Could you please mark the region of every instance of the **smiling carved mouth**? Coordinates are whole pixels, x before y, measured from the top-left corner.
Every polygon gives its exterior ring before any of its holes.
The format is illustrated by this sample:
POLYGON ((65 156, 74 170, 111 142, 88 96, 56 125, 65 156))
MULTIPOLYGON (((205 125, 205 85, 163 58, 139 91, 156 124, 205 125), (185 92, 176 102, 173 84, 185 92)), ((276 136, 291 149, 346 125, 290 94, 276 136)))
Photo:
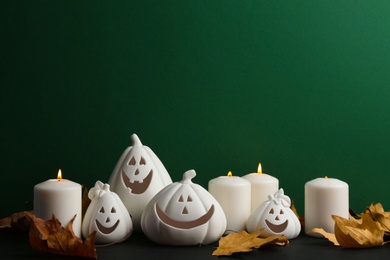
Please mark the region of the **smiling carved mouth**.
POLYGON ((113 226, 109 227, 104 227, 96 218, 96 222, 95 220, 98 230, 100 231, 104 234, 109 234, 113 232, 117 227, 120 221, 119 222, 119 218, 113 226))
POLYGON ((173 227, 183 229, 190 229, 204 224, 208 222, 212 216, 214 212, 214 205, 212 205, 208 211, 203 215, 197 219, 190 221, 183 221, 175 220, 169 217, 156 203, 155 206, 158 217, 160 218, 162 222, 173 227))
POLYGON ((270 230, 276 233, 281 233, 286 229, 288 224, 288 220, 287 220, 281 224, 277 225, 272 223, 267 220, 265 220, 266 223, 270 230))
POLYGON ((153 170, 151 170, 148 175, 144 178, 142 182, 137 181, 131 182, 129 178, 127 176, 123 170, 122 173, 122 179, 125 185, 125 186, 129 188, 131 193, 134 194, 140 194, 144 193, 149 186, 150 185, 153 174, 153 170))

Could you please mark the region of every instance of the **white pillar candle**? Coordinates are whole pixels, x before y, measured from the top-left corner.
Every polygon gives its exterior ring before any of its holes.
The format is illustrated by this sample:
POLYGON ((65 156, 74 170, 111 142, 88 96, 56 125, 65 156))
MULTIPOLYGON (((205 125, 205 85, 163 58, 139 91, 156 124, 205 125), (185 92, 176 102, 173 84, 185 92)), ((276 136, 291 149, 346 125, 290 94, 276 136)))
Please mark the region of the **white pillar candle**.
POLYGON ((278 179, 270 175, 263 173, 262 172, 261 164, 259 163, 258 169, 258 173, 251 173, 242 177, 247 180, 251 183, 251 213, 260 205, 264 202, 268 200, 268 196, 272 194, 272 195, 276 193, 279 189, 279 183, 278 179))
POLYGON ((318 178, 308 182, 305 185, 305 233, 309 235, 318 237, 319 235, 315 233, 307 233, 314 228, 322 228, 327 232, 334 233, 334 221, 330 215, 336 215, 345 218, 349 218, 349 188, 347 183, 337 179, 324 177, 326 178, 318 178))
POLYGON ((61 170, 59 170, 57 179, 50 179, 34 186, 34 213, 36 217, 46 220, 51 219, 53 214, 60 221, 62 226, 66 227, 72 218, 76 215, 76 217, 73 223, 73 229, 76 236, 81 237, 82 207, 82 198, 81 185, 66 179, 62 179, 61 170))
POLYGON ((224 211, 227 221, 227 230, 240 231, 245 229, 246 222, 250 214, 250 205, 251 187, 250 182, 237 176, 232 176, 231 172, 229 172, 228 176, 221 176, 216 178, 209 181, 208 186, 208 190, 215 198, 219 203, 224 211))

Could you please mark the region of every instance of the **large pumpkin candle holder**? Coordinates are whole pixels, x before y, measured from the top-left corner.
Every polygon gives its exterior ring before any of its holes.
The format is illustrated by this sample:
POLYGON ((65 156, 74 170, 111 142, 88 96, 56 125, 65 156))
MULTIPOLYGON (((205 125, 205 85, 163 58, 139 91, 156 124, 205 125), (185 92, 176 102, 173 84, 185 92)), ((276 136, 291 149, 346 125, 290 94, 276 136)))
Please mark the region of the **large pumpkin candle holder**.
POLYGON ((125 149, 115 167, 110 177, 109 181, 112 191, 116 192, 121 199, 132 216, 135 231, 140 231, 140 220, 143 210, 149 202, 159 191, 172 182, 171 178, 161 161, 149 147, 143 145, 137 135, 133 134, 131 137, 133 145, 125 149))
POLYGON ((262 203, 257 209, 253 211, 248 219, 247 224, 247 228, 248 232, 252 232, 259 229, 263 229, 263 230, 260 236, 263 237, 268 237, 274 235, 285 235, 288 239, 292 239, 298 236, 301 230, 301 226, 299 221, 297 217, 294 213, 290 208, 291 204, 291 201, 289 197, 285 195, 283 189, 281 189, 273 195, 269 195, 269 200, 262 203))
POLYGON ((159 244, 173 245, 178 246, 185 246, 201 244, 208 244, 217 241, 225 231, 227 222, 222 208, 215 198, 205 189, 201 186, 192 182, 191 179, 197 175, 194 170, 189 170, 183 174, 183 179, 179 182, 172 183, 159 192, 149 203, 142 214, 141 222, 141 226, 144 233, 149 239, 159 244))
POLYGON ((85 238, 89 236, 92 232, 96 231, 96 235, 95 242, 99 244, 103 244, 123 241, 131 235, 133 227, 131 218, 125 206, 116 193, 110 191, 110 186, 99 181, 97 181, 94 187, 89 191, 88 196, 91 200, 84 217, 82 225, 82 233, 85 238))

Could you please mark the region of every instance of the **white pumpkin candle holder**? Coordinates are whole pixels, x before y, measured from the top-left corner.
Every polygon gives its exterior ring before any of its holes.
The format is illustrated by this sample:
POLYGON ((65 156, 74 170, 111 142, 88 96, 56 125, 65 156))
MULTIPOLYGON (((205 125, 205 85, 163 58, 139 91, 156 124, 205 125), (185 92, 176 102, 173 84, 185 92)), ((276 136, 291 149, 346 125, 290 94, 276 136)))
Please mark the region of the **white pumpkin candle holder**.
POLYGON ((123 202, 131 215, 135 231, 140 231, 140 220, 143 210, 149 202, 159 191, 172 182, 171 178, 161 161, 159 159, 149 147, 143 145, 137 135, 133 134, 131 138, 134 145, 126 148, 116 165, 110 177, 109 181, 112 191, 116 192, 123 202))
POLYGON ((85 238, 89 236, 92 232, 96 231, 95 243, 101 244, 105 244, 123 241, 131 235, 133 227, 131 218, 125 206, 116 193, 110 191, 110 186, 99 181, 97 181, 94 187, 89 191, 88 196, 91 200, 91 202, 84 216, 82 226, 82 233, 85 238))
POLYGON ((252 232, 259 229, 263 229, 263 230, 260 236, 263 237, 268 237, 274 235, 285 235, 288 239, 292 239, 298 236, 301 230, 301 226, 299 221, 297 217, 294 212, 290 209, 291 201, 289 197, 285 195, 283 189, 281 189, 273 195, 269 195, 269 200, 261 204, 257 209, 253 211, 248 219, 247 224, 247 228, 248 232, 252 232))
POLYGON ((197 175, 194 170, 189 170, 183 174, 183 179, 179 182, 172 183, 159 192, 149 203, 142 214, 141 222, 141 226, 144 233, 149 239, 159 244, 173 245, 178 246, 185 246, 201 244, 208 244, 217 241, 225 231, 227 222, 224 212, 217 200, 205 189, 197 184, 195 184, 190 180, 197 175))

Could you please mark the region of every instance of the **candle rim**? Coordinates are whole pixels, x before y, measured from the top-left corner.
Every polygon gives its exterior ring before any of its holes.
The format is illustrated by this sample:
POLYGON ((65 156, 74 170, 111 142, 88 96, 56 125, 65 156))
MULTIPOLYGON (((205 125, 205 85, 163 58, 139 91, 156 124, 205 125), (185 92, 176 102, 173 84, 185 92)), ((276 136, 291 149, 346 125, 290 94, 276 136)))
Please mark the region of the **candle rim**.
POLYGON ((305 187, 307 186, 311 186, 321 188, 332 188, 347 187, 349 186, 348 183, 336 178, 324 178, 320 177, 307 182, 306 181, 305 187))
POLYGON ((241 178, 249 178, 254 179, 261 178, 262 181, 266 181, 270 180, 269 181, 277 180, 279 179, 274 176, 270 175, 266 173, 258 174, 260 173, 250 173, 245 175, 241 178), (257 177, 258 176, 260 177, 257 177))
POLYGON ((217 183, 224 183, 236 186, 246 185, 251 184, 250 181, 238 176, 219 176, 219 177, 212 179, 209 181, 209 185, 213 185, 217 183), (232 181, 233 179, 234 181, 234 182, 232 181))
POLYGON ((81 188, 80 189, 81 191, 82 185, 76 182, 66 179, 49 179, 45 181, 37 184, 34 187, 34 189, 38 189, 49 190, 61 188, 59 189, 63 190, 68 190, 81 188))

